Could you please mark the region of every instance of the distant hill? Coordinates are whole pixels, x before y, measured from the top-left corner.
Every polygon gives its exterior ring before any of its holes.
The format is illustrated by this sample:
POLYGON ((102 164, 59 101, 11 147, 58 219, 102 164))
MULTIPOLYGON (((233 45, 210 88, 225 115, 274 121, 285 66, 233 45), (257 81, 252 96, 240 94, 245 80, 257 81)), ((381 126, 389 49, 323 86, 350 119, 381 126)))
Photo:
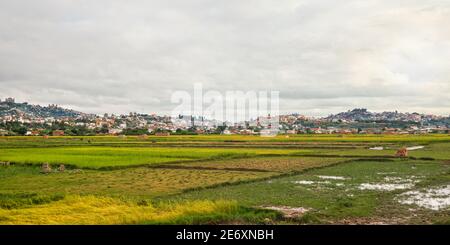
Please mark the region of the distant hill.
POLYGON ((45 106, 35 105, 28 104, 27 102, 21 103, 17 103, 10 99, 9 101, 0 101, 0 116, 8 116, 6 115, 16 116, 25 115, 33 117, 52 117, 56 118, 69 117, 73 117, 73 118, 82 116, 86 116, 87 114, 73 110, 69 109, 62 108, 58 106, 54 105, 45 106))
POLYGON ((366 109, 362 108, 359 108, 343 112, 326 117, 325 119, 332 121, 345 121, 356 122, 379 121, 392 121, 415 122, 429 122, 433 121, 446 122, 450 119, 447 117, 443 117, 439 116, 422 114, 416 113, 404 113, 395 111, 393 112, 381 112, 379 113, 375 112, 371 112, 366 109))
POLYGON ((360 109, 356 109, 350 110, 346 112, 342 112, 337 114, 326 117, 326 119, 333 120, 338 120, 355 121, 359 121, 374 120, 376 116, 376 114, 368 111, 367 109, 362 108, 360 109))

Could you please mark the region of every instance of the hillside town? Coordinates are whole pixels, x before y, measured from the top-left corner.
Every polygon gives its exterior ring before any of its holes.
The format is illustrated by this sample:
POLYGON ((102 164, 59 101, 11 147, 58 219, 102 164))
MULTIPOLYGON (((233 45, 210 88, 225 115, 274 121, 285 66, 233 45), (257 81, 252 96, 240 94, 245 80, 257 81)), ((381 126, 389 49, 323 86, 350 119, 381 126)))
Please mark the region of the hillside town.
MULTIPOLYGON (((21 135, 32 136, 95 135, 155 135, 164 136, 173 134, 177 135, 190 134, 229 134, 258 135, 268 126, 263 123, 270 115, 239 123, 221 122, 208 118, 181 115, 175 118, 153 114, 130 113, 126 115, 119 115, 109 114, 99 115, 89 114, 63 108, 53 104, 45 106, 31 105, 26 102, 20 103, 16 102, 14 98, 7 98, 0 101, 0 136, 8 136, 21 135)), ((362 108, 320 118, 309 117, 299 114, 279 115, 277 134, 410 134, 450 133, 450 117, 414 113, 388 112, 375 113, 362 108)))

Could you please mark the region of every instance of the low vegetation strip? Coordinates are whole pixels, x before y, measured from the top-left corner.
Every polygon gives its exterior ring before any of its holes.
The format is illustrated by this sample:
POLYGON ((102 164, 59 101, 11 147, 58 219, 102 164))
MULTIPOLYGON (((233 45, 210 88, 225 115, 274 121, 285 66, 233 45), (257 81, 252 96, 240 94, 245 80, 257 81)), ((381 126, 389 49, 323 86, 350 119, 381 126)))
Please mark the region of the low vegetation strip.
POLYGON ((145 139, 135 136, 129 136, 122 138, 115 136, 60 136, 44 138, 40 136, 31 136, 27 137, 17 136, 0 136, 0 146, 13 144, 20 145, 64 145, 77 144, 110 143, 115 143, 119 142, 126 143, 145 142, 149 143, 158 142, 214 142, 237 143, 262 143, 266 142, 273 143, 314 143, 318 144, 323 143, 337 144, 356 143, 373 143, 378 142, 389 143, 428 142, 450 142, 450 135, 446 134, 410 135, 382 135, 378 134, 356 135, 322 134, 300 134, 296 135, 289 135, 289 137, 282 135, 275 137, 263 137, 247 135, 183 135, 161 136, 149 136, 145 139))

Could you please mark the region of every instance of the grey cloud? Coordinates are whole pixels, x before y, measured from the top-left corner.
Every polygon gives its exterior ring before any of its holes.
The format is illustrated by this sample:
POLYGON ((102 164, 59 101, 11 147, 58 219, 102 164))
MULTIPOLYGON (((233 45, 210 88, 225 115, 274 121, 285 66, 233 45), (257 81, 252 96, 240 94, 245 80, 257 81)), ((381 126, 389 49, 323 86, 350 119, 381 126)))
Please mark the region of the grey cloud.
POLYGON ((193 83, 200 82, 205 88, 223 92, 227 90, 280 90, 282 111, 322 115, 355 107, 365 107, 376 110, 390 110, 398 108, 407 111, 415 110, 449 115, 450 71, 450 32, 446 25, 450 22, 450 2, 437 0, 387 0, 347 1, 315 0, 289 1, 261 0, 233 1, 190 0, 156 1, 132 0, 128 1, 110 0, 89 1, 45 0, 34 2, 19 0, 3 0, 0 4, 0 97, 12 96, 35 103, 56 103, 89 112, 100 113, 106 112, 124 113, 131 111, 164 113, 171 110, 170 93, 177 90, 193 91, 193 83))

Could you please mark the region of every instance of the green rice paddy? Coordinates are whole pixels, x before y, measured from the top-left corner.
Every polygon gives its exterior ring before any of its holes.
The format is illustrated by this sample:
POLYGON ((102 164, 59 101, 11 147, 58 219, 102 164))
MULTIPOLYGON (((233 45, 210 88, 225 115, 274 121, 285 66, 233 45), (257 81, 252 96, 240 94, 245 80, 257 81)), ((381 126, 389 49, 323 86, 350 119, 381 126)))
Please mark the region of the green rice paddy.
POLYGON ((137 137, 122 138, 109 136, 81 137, 0 137, 0 224, 216 224, 224 223, 263 224, 421 224, 450 223, 450 195, 446 194, 450 185, 450 135, 298 135, 269 138, 253 136, 223 136, 197 135, 199 136, 137 137), (397 149, 412 146, 425 146, 408 152, 408 157, 400 158, 394 156, 397 149), (41 168, 42 163, 49 163, 52 169, 49 173, 42 173, 41 168), (63 172, 57 169, 62 163, 67 167, 63 172), (370 150, 374 147, 383 147, 383 150, 370 150), (425 198, 416 200, 414 195, 425 198), (444 193, 439 196, 432 193, 444 193))

